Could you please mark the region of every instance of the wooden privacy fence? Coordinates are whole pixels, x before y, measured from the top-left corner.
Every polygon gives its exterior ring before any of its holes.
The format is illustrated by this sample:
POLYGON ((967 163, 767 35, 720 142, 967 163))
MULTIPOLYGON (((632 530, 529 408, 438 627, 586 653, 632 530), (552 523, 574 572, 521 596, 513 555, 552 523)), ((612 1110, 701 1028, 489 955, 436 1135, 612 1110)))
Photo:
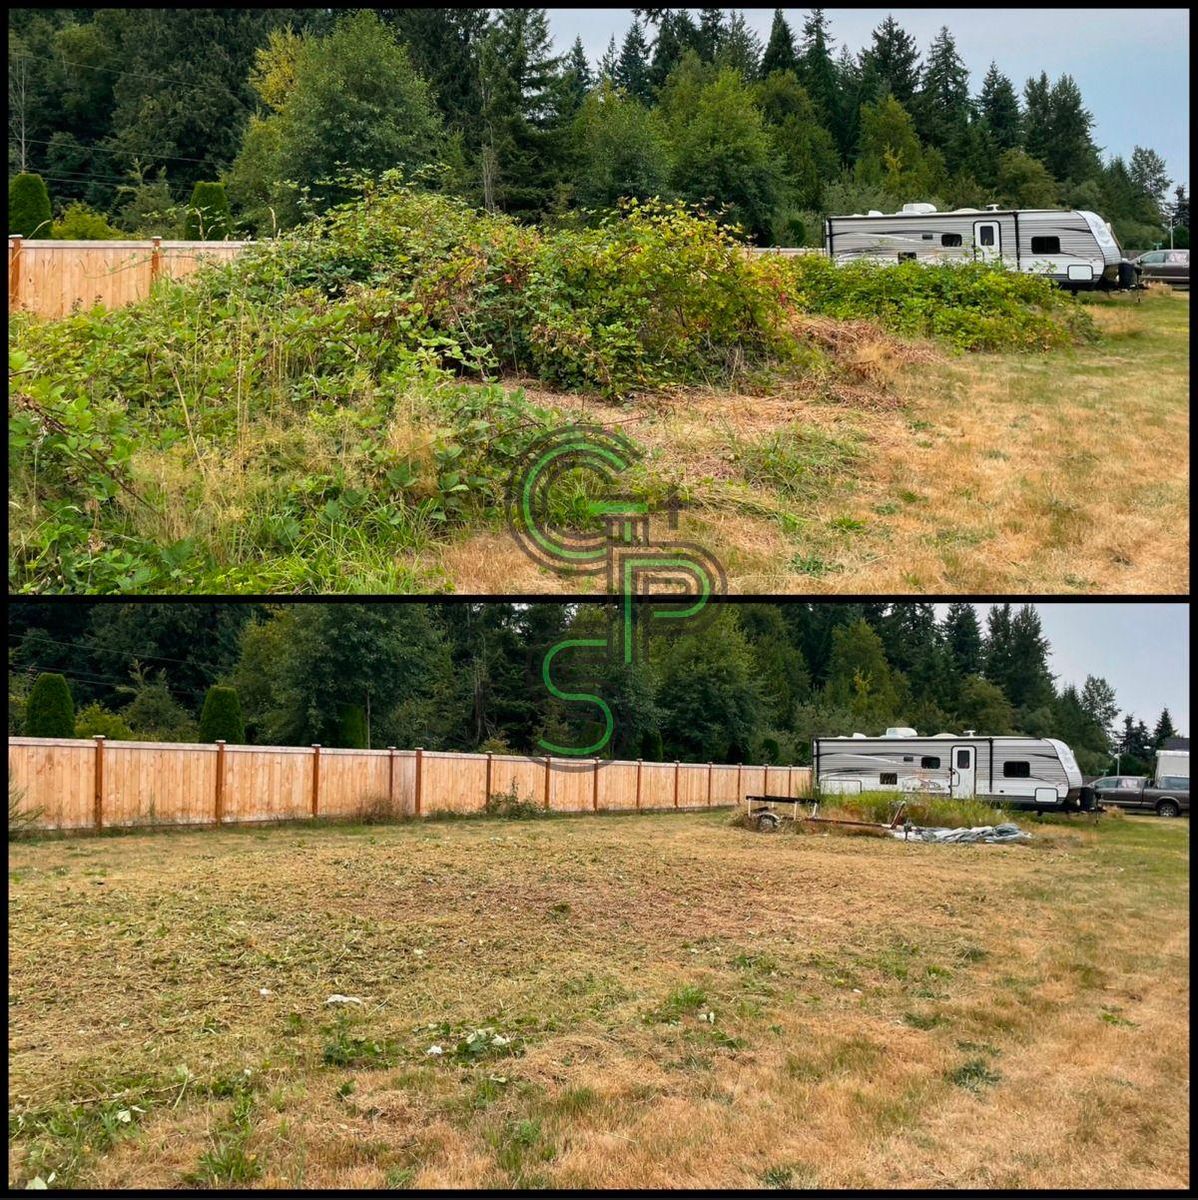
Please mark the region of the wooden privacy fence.
POLYGON ((181 278, 195 271, 204 261, 225 261, 236 257, 248 243, 241 241, 165 241, 161 239, 96 241, 32 240, 9 236, 9 312, 28 311, 45 318, 59 318, 70 314, 76 306, 86 309, 98 303, 108 308, 118 308, 148 296, 152 284, 161 277, 181 278))
MULTIPOLYGON (((228 261, 252 243, 244 241, 165 241, 161 239, 96 241, 32 240, 13 235, 9 239, 9 312, 28 311, 45 318, 59 318, 70 314, 76 306, 85 309, 97 304, 116 309, 147 296, 153 283, 160 277, 181 278, 195 271, 204 261, 228 261)), ((754 254, 824 254, 821 248, 750 247, 754 254)))
POLYGON ((108 741, 100 735, 92 739, 9 738, 9 779, 25 812, 39 812, 38 825, 51 830, 99 830, 107 827, 213 825, 319 818, 393 817, 483 812, 488 795, 513 791, 553 812, 704 808, 739 804, 749 794, 803 797, 811 794, 811 769, 802 767, 594 760, 397 750, 351 750, 320 747, 266 747, 224 744, 182 744, 108 741))

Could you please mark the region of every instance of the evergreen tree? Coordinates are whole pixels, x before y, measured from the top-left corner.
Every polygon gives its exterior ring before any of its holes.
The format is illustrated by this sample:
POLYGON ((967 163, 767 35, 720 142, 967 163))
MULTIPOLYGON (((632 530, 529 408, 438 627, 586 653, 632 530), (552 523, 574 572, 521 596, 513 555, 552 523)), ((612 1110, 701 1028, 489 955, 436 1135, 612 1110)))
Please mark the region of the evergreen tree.
POLYGON ((1151 735, 1151 746, 1153 750, 1160 750, 1168 739, 1177 736, 1177 732, 1173 724, 1169 711, 1167 707, 1163 708, 1151 735))
POLYGON ((958 52, 953 38, 947 27, 942 27, 930 45, 914 111, 920 133, 926 143, 943 151, 957 148, 967 129, 971 116, 968 72, 958 52))
POLYGON ((615 68, 615 83, 634 99, 647 105, 653 96, 649 78, 649 48, 640 22, 635 20, 625 37, 615 68))
POLYGON ((1152 149, 1134 146, 1129 166, 1129 174, 1141 205, 1137 216, 1149 223, 1163 224, 1170 181, 1164 160, 1152 149))
POLYGON ((679 65, 688 49, 699 53, 698 31, 687 9, 668 9, 662 11, 655 17, 650 13, 645 14, 651 19, 655 19, 657 28, 650 74, 651 82, 655 90, 660 90, 679 65))
POLYGON ((560 178, 564 161, 559 130, 562 104, 562 58, 552 53, 546 9, 501 9, 498 19, 483 40, 479 65, 481 79, 483 129, 481 155, 482 195, 485 208, 533 216, 546 210, 560 178))
POLYGON ((1002 688, 991 680, 974 675, 965 678, 957 705, 957 713, 962 731, 970 729, 983 736, 995 736, 1014 732, 1014 711, 1002 688))
POLYGON ((576 114, 595 83, 581 38, 577 36, 566 59, 563 80, 565 102, 563 116, 576 114))
POLYGON ((776 157, 780 163, 789 201, 800 209, 818 211, 821 207, 825 182, 834 177, 839 165, 839 157, 833 137, 822 125, 812 102, 792 71, 774 71, 758 84, 755 91, 756 102, 766 121, 776 157))
POLYGON ((728 20, 716 58, 716 66, 737 71, 745 82, 754 80, 759 76, 762 51, 760 39, 748 25, 742 13, 734 11, 728 20))
POLYGON ((839 112, 839 101, 837 73, 831 55, 831 40, 827 20, 822 9, 812 9, 804 21, 799 52, 799 81, 803 84, 819 112, 822 123, 829 127, 834 126, 839 112))
POLYGON ((999 157, 995 188, 998 200, 1009 207, 1020 208, 1056 208, 1061 202, 1062 185, 1055 179, 1041 161, 1018 149, 1009 149, 999 157))
POLYGON ((919 55, 915 39, 900 27, 893 15, 889 14, 873 32, 871 43, 861 56, 862 100, 876 102, 888 93, 908 110, 912 108, 919 84, 919 55))
POLYGON ((356 749, 368 749, 370 740, 368 732, 365 708, 358 704, 343 704, 340 709, 335 741, 331 744, 339 748, 356 749))
POLYGON ((942 627, 942 635, 951 655, 955 670, 961 678, 980 674, 982 669, 982 635, 975 608, 969 602, 955 602, 949 605, 942 627))
POLYGON ((769 38, 761 60, 760 70, 763 77, 768 77, 772 71, 789 71, 797 73, 798 63, 793 34, 780 9, 775 9, 769 38))
POLYGON ((232 232, 230 211, 224 184, 219 182, 196 182, 186 212, 183 235, 185 240, 202 240, 215 241, 227 239, 232 232))
POLYGON ((1031 156, 1047 166, 1053 142, 1051 87, 1046 71, 1038 76, 1027 80, 1024 90, 1023 148, 1031 156))
POLYGON ((615 85, 619 54, 614 33, 609 40, 608 46, 600 60, 598 70, 598 76, 600 80, 608 80, 615 85))
POLYGON ((1079 703, 1088 723, 1086 745, 1104 756, 1108 756, 1117 738, 1116 720, 1118 713, 1115 691, 1104 678, 1088 675, 1079 696, 1079 703), (1091 729, 1094 736, 1089 736, 1091 729))
MULTIPOLYGON (((1085 109, 1080 92, 1071 76, 1064 75, 1053 85, 1048 98, 1048 143, 1042 158, 1049 170, 1059 179, 1078 182, 1098 175, 1100 168, 1099 154, 1091 138, 1092 115, 1085 109)), ((1029 130, 1028 152, 1035 153, 1032 149, 1029 130)))
POLYGON ((42 673, 36 679, 26 701, 24 732, 26 736, 49 738, 73 738, 75 734, 75 709, 69 686, 65 677, 57 673, 42 673))
POLYGON ((1001 153, 1019 147, 1022 139, 1022 116, 1016 91, 1010 79, 999 71, 992 61, 983 82, 982 90, 978 100, 978 109, 980 116, 997 152, 1001 153))
POLYGON ((1023 604, 1010 621, 1008 676, 1003 689, 1013 704, 1019 709, 1029 709, 1051 702, 1054 692, 1052 678, 1047 661, 1049 648, 1047 640, 1043 635, 1041 620, 1035 606, 1023 604))
POLYGON ((716 8, 704 8, 699 10, 699 21, 695 46, 701 60, 707 63, 714 63, 722 47, 725 33, 724 24, 724 10, 716 8))
POLYGON ((209 743, 221 740, 231 744, 242 744, 246 741, 245 728, 238 696, 236 689, 228 686, 213 686, 207 692, 201 714, 199 728, 199 742, 209 743))
POLYGON ((26 238, 49 238, 51 234, 52 211, 47 188, 41 176, 36 174, 18 174, 9 181, 8 222, 10 232, 26 238))

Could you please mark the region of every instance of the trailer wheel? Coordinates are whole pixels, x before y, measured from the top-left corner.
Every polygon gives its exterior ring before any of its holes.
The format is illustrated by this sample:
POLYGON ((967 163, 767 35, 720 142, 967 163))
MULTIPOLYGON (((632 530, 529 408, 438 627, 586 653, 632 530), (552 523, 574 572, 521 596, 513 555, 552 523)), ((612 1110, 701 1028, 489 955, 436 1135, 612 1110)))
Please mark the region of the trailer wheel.
POLYGON ((756 826, 759 832, 772 832, 777 830, 780 825, 780 819, 778 815, 770 810, 757 814, 756 819, 756 826))
POLYGON ((1169 818, 1176 818, 1180 813, 1180 808, 1176 801, 1169 799, 1164 799, 1159 802, 1156 809, 1159 816, 1169 818))

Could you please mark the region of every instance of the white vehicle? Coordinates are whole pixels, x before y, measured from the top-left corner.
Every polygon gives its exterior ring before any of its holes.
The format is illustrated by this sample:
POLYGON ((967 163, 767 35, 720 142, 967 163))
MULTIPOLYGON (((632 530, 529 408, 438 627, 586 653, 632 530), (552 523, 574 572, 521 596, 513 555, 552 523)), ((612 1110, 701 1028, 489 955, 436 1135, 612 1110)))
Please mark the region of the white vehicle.
POLYGON ((1140 277, 1135 265, 1126 259, 1110 225, 1101 216, 1085 210, 1003 209, 995 204, 984 210, 968 208, 939 212, 929 203, 905 204, 900 212, 888 214, 873 210, 865 214, 828 217, 825 224, 825 250, 834 262, 865 260, 888 263, 912 260, 935 263, 980 261, 1000 263, 1010 270, 1047 275, 1068 289, 1113 289, 1134 287, 1140 277))
POLYGON ((824 795, 888 791, 914 798, 921 795, 977 799, 1008 807, 1066 810, 1080 806, 1083 779, 1071 748, 1057 739, 1014 736, 980 736, 970 729, 963 734, 942 733, 922 738, 911 728, 889 728, 881 738, 861 734, 815 739, 812 747, 816 790, 824 795))
MULTIPOLYGON (((1155 772, 1153 782, 1156 787, 1166 786, 1160 782, 1165 778, 1172 780, 1184 779, 1189 781, 1189 750, 1167 750, 1163 749, 1157 752, 1155 772)), ((1174 783, 1169 786, 1178 786, 1174 783)))

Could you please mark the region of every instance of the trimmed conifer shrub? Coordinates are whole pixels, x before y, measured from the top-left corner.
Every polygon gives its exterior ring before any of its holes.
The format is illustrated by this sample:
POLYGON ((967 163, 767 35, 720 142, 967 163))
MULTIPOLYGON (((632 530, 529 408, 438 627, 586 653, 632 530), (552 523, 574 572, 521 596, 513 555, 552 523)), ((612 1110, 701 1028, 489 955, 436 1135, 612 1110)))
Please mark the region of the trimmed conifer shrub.
POLYGON ((364 708, 359 705, 343 705, 341 711, 338 728, 337 746, 343 748, 362 749, 367 748, 367 734, 364 708))
POLYGON ((245 729, 237 691, 232 687, 216 685, 208 689, 200 718, 199 742, 211 743, 221 740, 231 744, 243 744, 245 740, 245 729))
POLYGON ((28 238, 47 238, 51 237, 52 219, 51 201, 44 181, 39 174, 26 173, 17 175, 10 180, 9 193, 8 232, 28 238))
POLYGON ((230 209, 223 182, 197 182, 194 186, 192 195, 187 208, 184 226, 184 239, 189 240, 221 240, 230 236, 232 225, 230 209))
POLYGON ((25 735, 35 737, 72 738, 75 734, 75 712, 73 699, 66 678, 59 673, 42 673, 37 678, 30 692, 26 705, 25 735))

